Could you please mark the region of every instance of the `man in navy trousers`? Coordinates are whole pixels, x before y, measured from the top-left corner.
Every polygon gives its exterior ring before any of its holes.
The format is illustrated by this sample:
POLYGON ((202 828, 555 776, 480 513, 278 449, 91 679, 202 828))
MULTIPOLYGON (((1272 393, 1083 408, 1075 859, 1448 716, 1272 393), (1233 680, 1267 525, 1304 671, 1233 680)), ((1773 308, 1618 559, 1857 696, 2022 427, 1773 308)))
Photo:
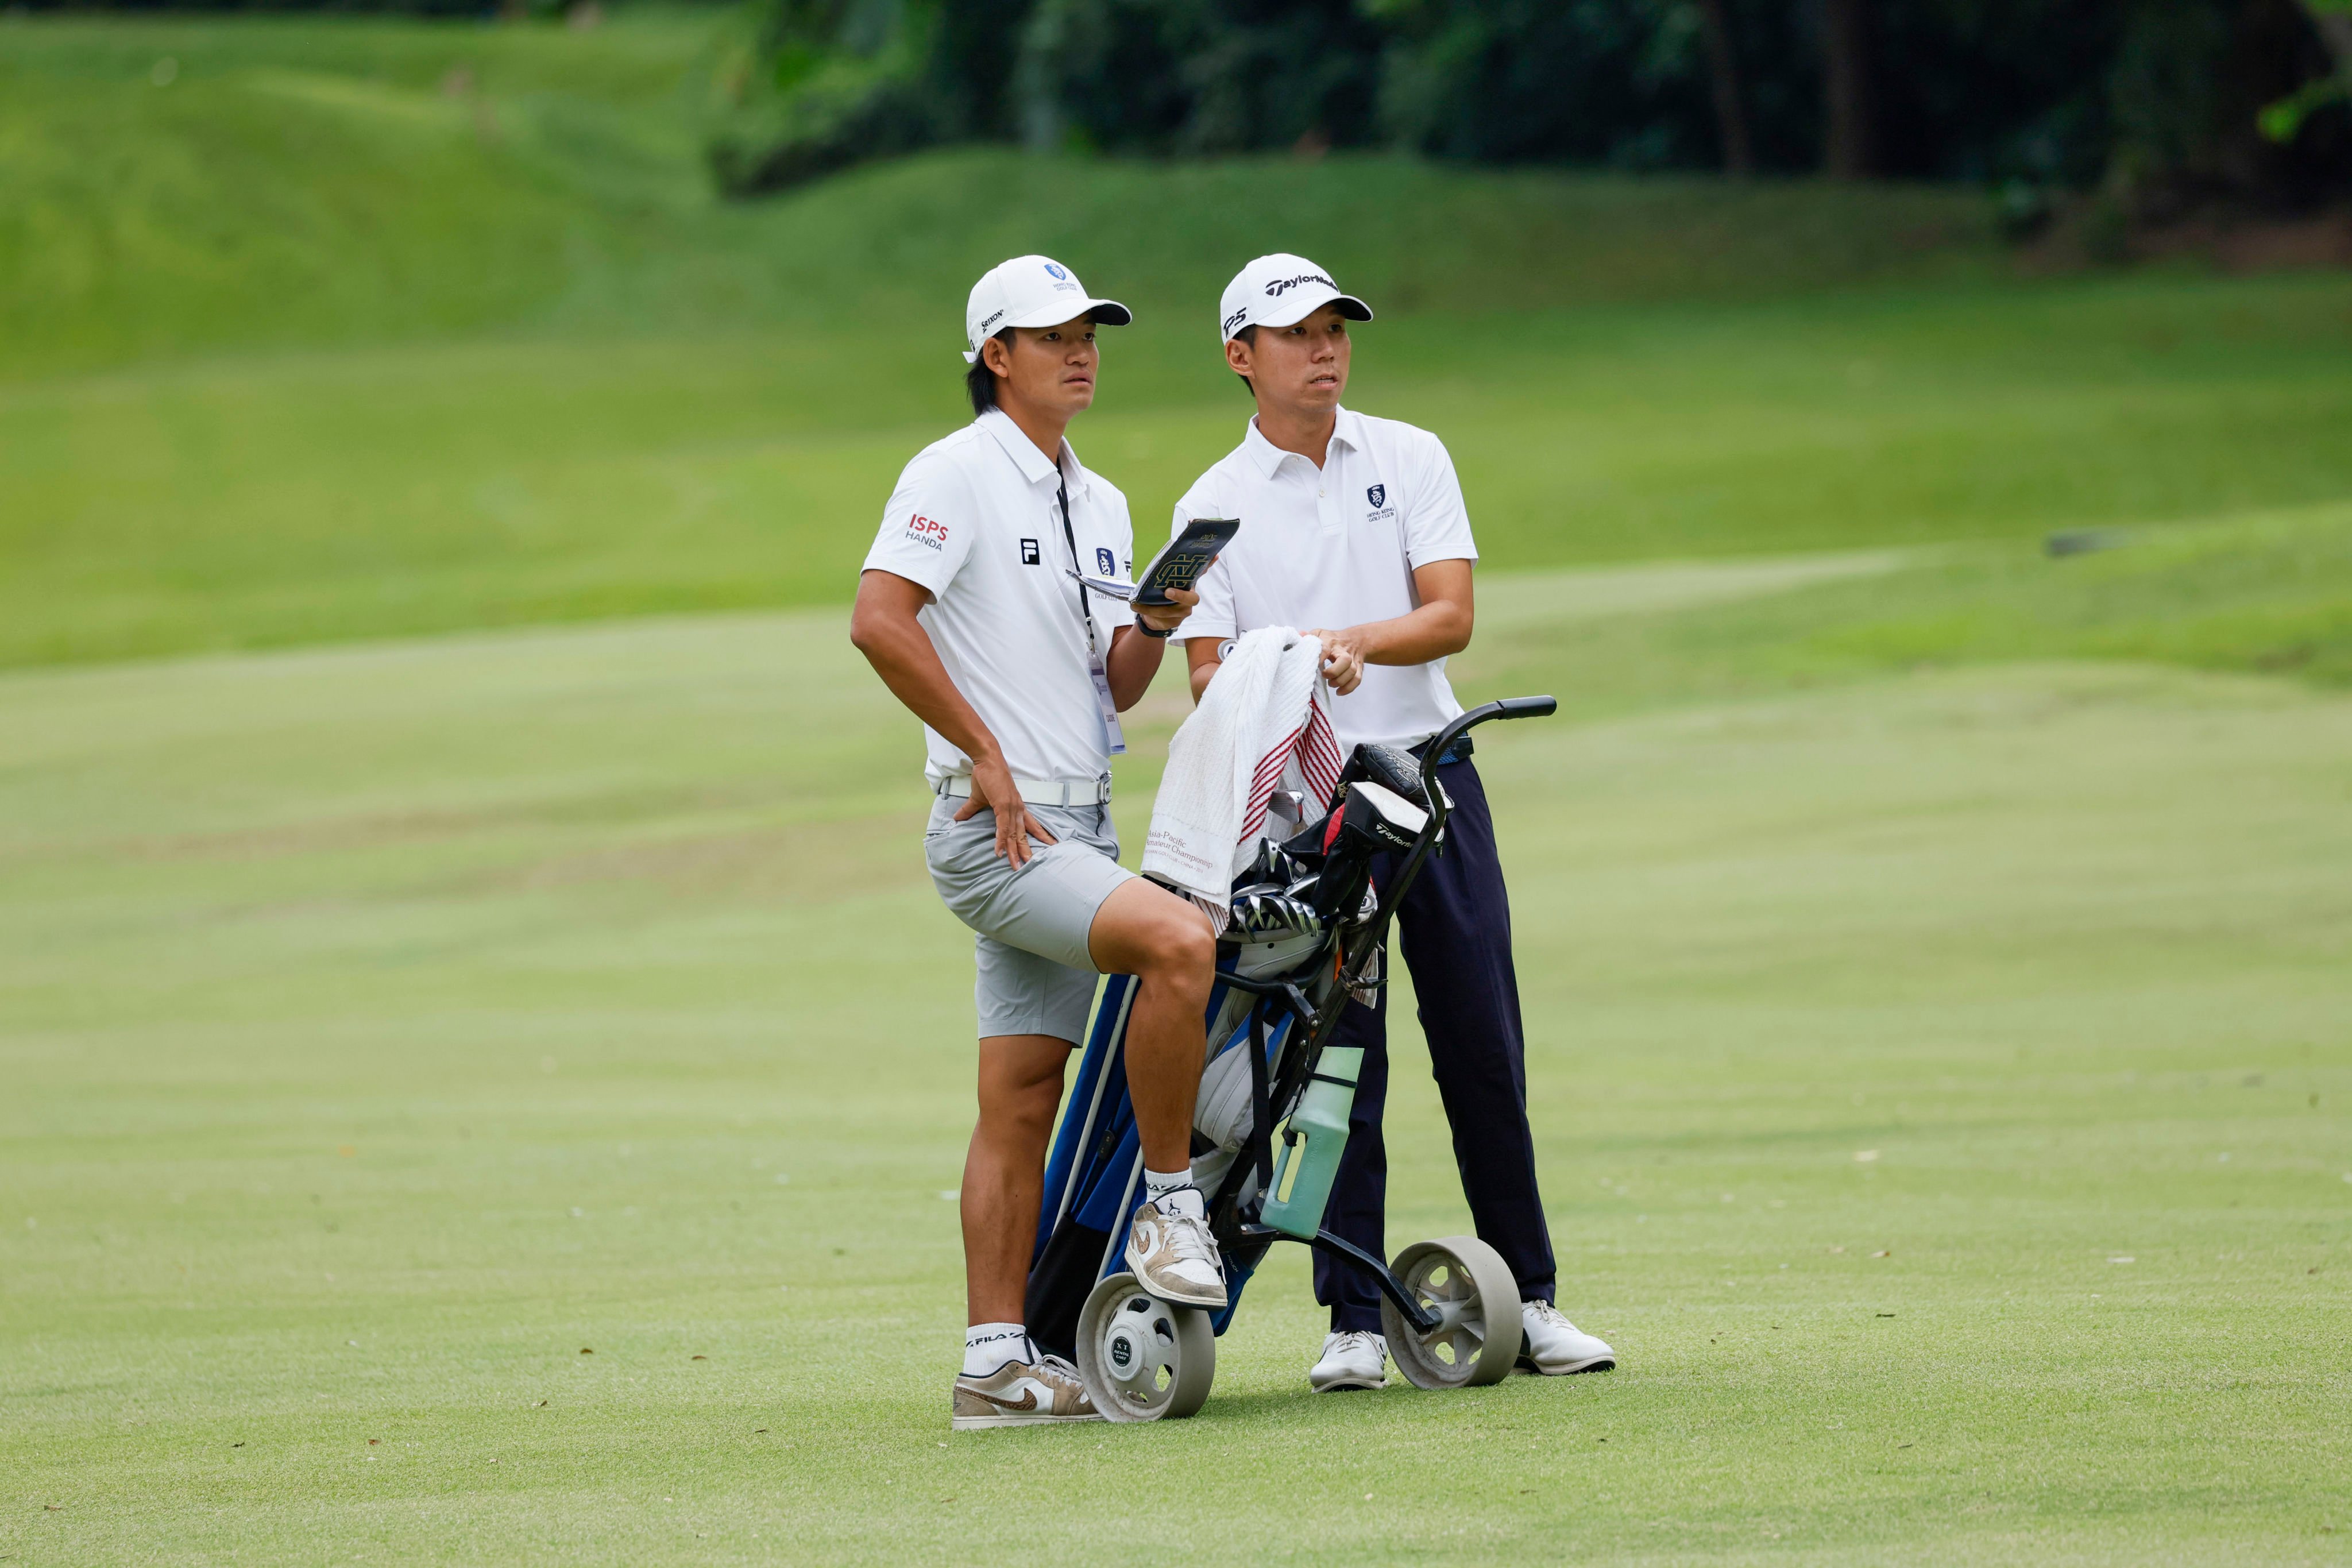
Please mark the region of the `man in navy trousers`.
MULTIPOLYGON (((1227 364, 1248 385, 1257 407, 1241 445, 1204 473, 1177 506, 1177 527, 1195 517, 1241 518, 1244 527, 1197 584, 1201 602, 1181 626, 1196 699, 1214 677, 1228 640, 1257 626, 1291 626, 1322 640, 1341 750, 1370 741, 1420 753, 1462 710, 1444 678, 1445 659, 1471 640, 1475 546, 1459 484, 1444 446, 1429 432, 1342 407, 1352 353, 1349 323, 1371 321, 1371 310, 1303 257, 1274 254, 1251 262, 1224 290, 1218 330, 1227 364)), ((1444 852, 1425 863, 1398 913, 1402 944, 1475 1230, 1512 1268, 1523 1299, 1523 1367, 1551 1375, 1613 1368, 1612 1347, 1578 1329, 1555 1307, 1555 1265, 1538 1186, 1526 1109, 1524 1048, 1507 900, 1489 811, 1465 736, 1441 762, 1441 781, 1454 803, 1444 852)), ((1350 1003, 1330 1044, 1365 1049, 1349 1140, 1325 1217, 1330 1231, 1382 1257, 1386 1158, 1381 1126, 1388 1077, 1384 991, 1371 1006, 1350 1003)), ((1384 1387, 1387 1355, 1376 1285, 1366 1269, 1317 1252, 1316 1295, 1330 1310, 1330 1331, 1308 1377, 1317 1391, 1384 1387)))

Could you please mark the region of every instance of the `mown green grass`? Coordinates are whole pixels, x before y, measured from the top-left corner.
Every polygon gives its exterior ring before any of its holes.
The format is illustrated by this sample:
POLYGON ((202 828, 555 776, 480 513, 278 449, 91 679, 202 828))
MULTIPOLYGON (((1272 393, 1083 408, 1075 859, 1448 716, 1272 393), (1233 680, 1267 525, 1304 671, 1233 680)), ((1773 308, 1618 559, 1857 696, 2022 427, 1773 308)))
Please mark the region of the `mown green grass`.
MULTIPOLYGON (((952 1190, 969 1120, 969 946, 920 872, 916 737, 845 648, 836 611, 718 617, 0 677, 0 1337, 1 1551, 34 1562, 289 1560, 875 1561, 994 1559, 1008 1518, 1029 1556, 1096 1560, 1150 1477, 1175 1478, 1155 1550, 1306 1560, 2331 1563, 2352 1520, 2344 1427, 2352 920, 2344 883, 2352 707, 2306 683, 2112 662, 1854 671, 1817 690, 1708 697, 1718 649, 1689 650, 1687 618, 1751 626, 1759 660, 1801 604, 1822 629, 1946 614, 1990 567, 1883 556, 1491 580, 1490 630, 1454 669, 1465 697, 1559 684, 1588 715, 1496 731, 1480 750, 1511 868, 1540 1167, 1571 1313, 1619 1346, 1618 1373, 1449 1395, 1313 1396, 1302 1378, 1319 1328, 1296 1248, 1253 1285, 1202 1417, 1160 1427, 949 1436, 944 1402, 961 1300, 952 1190), (1596 703, 1581 634, 1640 626, 1692 681, 1596 703)), ((1441 1120, 1408 1029, 1391 1114, 1391 1244, 1465 1227, 1441 1120)), ((1181 697, 1151 697, 1118 808, 1132 844, 1181 697)), ((2034 565, 2060 596, 2132 553, 2034 565)), ((2114 592, 2148 609, 2175 591, 2155 570, 2114 592)))
POLYGON ((2095 552, 2053 559, 2038 543, 1949 547, 1905 558, 1862 554, 1825 580, 1775 595, 1645 615, 1564 618, 1546 615, 1541 578, 1499 581, 1499 604, 1485 618, 1485 658, 1497 679, 1553 682, 1570 711, 1596 718, 1665 702, 1768 696, 1904 671, 2042 658, 2164 662, 2219 672, 2286 675, 2329 687, 2352 686, 2352 507, 2334 504, 2290 511, 2106 532, 2095 552), (1908 569, 1885 573, 1874 569, 1907 558, 1908 569))
MULTIPOLYGON (((953 340, 911 342, 888 321, 873 331, 569 339, 313 353, 117 371, 0 389, 0 475, 13 503, 0 517, 0 661, 22 663, 269 645, 536 620, 842 600, 898 468, 961 417, 953 340)), ((1360 332, 1354 405, 1435 428, 1454 448, 1488 563, 1507 567, 1976 539, 2331 500, 2352 492, 2352 283, 2321 278, 2236 281, 2138 279, 2009 290, 1375 321, 1360 332)), ((1197 396, 1150 361, 1181 350, 1218 374, 1198 322, 1139 325, 1111 343, 1101 405, 1073 430, 1080 452, 1127 490, 1145 536, 1196 474, 1238 438, 1248 408, 1238 388, 1208 380, 1197 396)))
MULTIPOLYGON (((2352 1520, 2343 1356, 2352 1198, 2352 903, 2346 891, 2352 638, 2352 289, 2341 277, 2011 279, 1969 194, 1475 174, 1381 158, 1159 167, 960 152, 866 171, 771 205, 721 207, 694 169, 693 97, 708 19, 639 11, 596 33, 373 21, 0 19, 0 665, 216 655, 0 675, 0 1556, 28 1561, 947 1561, 1156 1552, 1309 1560, 2340 1563, 2352 1520), (1046 248, 1137 307, 1078 444, 1151 521, 1240 427, 1205 322, 1234 261, 1276 245, 1314 253, 1373 300, 1354 402, 1435 427, 1455 449, 1487 559, 1464 696, 1558 690, 1565 716, 1481 744, 1511 872, 1539 1161, 1570 1310, 1623 1354, 1610 1376, 1327 1400, 1302 1381, 1320 1329, 1296 1248, 1255 1282, 1197 1421, 949 1439, 944 1400, 961 1303, 952 1191, 969 1124, 969 946, 920 871, 916 737, 843 641, 839 601, 896 467, 956 419, 956 312, 971 275, 1007 253, 1046 248), (2053 562, 2043 531, 2114 525, 2126 548, 2053 562)), ((1392 1246, 1468 1225, 1410 1027, 1391 1115, 1392 1246)), ((1165 685, 1133 726, 1118 813, 1134 844, 1182 698, 1165 685)))

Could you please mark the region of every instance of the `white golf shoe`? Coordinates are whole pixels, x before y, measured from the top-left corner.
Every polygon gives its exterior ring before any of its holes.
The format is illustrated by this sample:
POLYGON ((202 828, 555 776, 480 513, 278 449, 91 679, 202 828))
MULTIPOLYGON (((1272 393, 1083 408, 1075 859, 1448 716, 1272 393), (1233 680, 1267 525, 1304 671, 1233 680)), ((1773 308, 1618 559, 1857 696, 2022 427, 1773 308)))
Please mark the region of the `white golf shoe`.
POLYGON ((1148 1201, 1136 1209, 1123 1260, 1146 1291, 1173 1304, 1215 1310, 1228 1305, 1218 1246, 1205 1219, 1148 1201))
POLYGON ((1328 1334, 1319 1359, 1309 1371, 1310 1386, 1317 1392, 1381 1389, 1386 1386, 1387 1347, 1382 1334, 1366 1331, 1350 1331, 1328 1334))
POLYGON ((1546 1375, 1562 1375, 1614 1369, 1616 1362, 1612 1348, 1601 1339, 1580 1331, 1550 1303, 1539 1301, 1522 1302, 1523 1342, 1517 1363, 1519 1368, 1546 1375))

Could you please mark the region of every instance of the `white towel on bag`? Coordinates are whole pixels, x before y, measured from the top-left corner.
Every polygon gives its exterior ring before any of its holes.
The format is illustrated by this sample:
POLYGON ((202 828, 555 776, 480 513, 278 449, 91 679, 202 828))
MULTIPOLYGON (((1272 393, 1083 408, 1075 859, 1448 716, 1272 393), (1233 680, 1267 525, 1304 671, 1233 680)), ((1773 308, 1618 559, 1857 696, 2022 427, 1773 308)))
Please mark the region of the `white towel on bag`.
POLYGON ((1327 801, 1338 784, 1342 763, 1329 715, 1329 691, 1321 675, 1321 645, 1288 627, 1268 627, 1243 634, 1220 668, 1199 706, 1176 731, 1157 799, 1141 863, 1142 873, 1185 891, 1209 911, 1221 932, 1229 918, 1232 879, 1255 855, 1272 795, 1294 763, 1309 795, 1327 801))

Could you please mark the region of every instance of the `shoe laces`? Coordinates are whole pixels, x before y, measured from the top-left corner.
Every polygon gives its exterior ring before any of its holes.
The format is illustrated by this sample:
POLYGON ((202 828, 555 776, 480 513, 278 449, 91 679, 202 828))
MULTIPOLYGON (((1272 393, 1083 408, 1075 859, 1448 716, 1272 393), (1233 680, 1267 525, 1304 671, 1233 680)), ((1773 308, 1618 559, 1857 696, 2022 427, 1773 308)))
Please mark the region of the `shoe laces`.
POLYGON ((1524 1302, 1522 1310, 1531 1311, 1540 1321, 1576 1332, 1575 1327, 1551 1302, 1538 1300, 1524 1302))
POLYGON ((1165 1245, 1178 1261, 1200 1261, 1219 1267, 1218 1248, 1205 1220, 1181 1214, 1171 1215, 1163 1210, 1161 1215, 1165 1245))
POLYGON ((1385 1347, 1379 1335, 1368 1331, 1348 1331, 1337 1335, 1325 1353, 1327 1358, 1349 1352, 1359 1349, 1385 1354, 1385 1347))
POLYGON ((1032 1365, 1034 1370, 1049 1373, 1066 1381, 1075 1386, 1083 1387, 1083 1382, 1075 1365, 1062 1357, 1050 1353, 1040 1353, 1032 1365))

